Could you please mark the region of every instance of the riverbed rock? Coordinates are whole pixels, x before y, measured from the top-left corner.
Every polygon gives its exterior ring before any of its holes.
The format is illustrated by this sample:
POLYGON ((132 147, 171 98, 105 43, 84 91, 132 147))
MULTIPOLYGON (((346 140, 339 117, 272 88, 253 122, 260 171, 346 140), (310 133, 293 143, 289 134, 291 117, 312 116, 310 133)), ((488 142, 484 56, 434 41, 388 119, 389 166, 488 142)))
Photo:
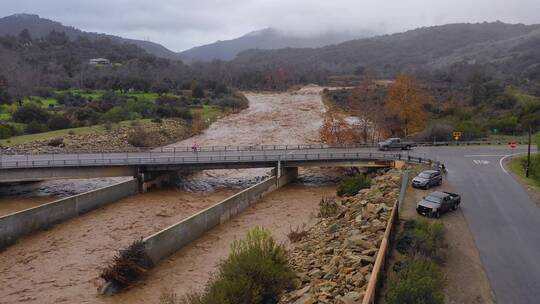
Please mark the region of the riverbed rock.
POLYGON ((348 304, 361 302, 366 289, 393 206, 399 196, 400 176, 399 171, 391 171, 373 178, 371 188, 362 190, 357 196, 341 199, 337 202, 339 207, 338 215, 333 217, 320 219, 316 225, 311 228, 307 237, 295 245, 290 251, 290 265, 297 273, 298 279, 301 283, 298 289, 288 292, 282 296, 280 303, 325 303, 334 304, 339 303, 348 304))

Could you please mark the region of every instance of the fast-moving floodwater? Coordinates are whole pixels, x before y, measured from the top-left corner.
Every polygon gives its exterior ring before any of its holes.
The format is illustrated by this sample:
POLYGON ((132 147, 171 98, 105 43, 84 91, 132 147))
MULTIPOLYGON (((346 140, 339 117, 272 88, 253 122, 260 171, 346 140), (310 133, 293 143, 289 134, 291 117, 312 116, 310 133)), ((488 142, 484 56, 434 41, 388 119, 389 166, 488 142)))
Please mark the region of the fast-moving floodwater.
MULTIPOLYGON (((0 303, 158 303, 162 292, 173 292, 180 295, 193 288, 199 288, 203 286, 219 260, 227 256, 230 243, 236 238, 242 237, 250 229, 258 225, 268 227, 279 240, 284 240, 289 229, 305 223, 309 224, 316 213, 321 196, 332 196, 335 192, 335 187, 330 185, 314 187, 298 184, 293 184, 271 194, 235 218, 210 232, 152 270, 145 281, 120 295, 109 298, 98 296, 97 291, 101 282, 98 278, 99 271, 113 256, 115 251, 124 247, 134 240, 151 234, 218 202, 239 190, 230 190, 230 186, 244 186, 248 183, 257 181, 268 173, 270 169, 220 170, 200 172, 182 181, 182 187, 196 191, 175 190, 159 191, 128 198, 41 232, 22 239, 16 244, 0 253, 0 303)), ((190 146, 196 143, 202 146, 213 145, 300 144, 318 143, 318 132, 325 109, 320 97, 321 87, 307 87, 294 93, 246 93, 250 103, 250 108, 240 113, 221 119, 202 134, 193 138, 176 144, 180 146, 190 146)), ((340 173, 329 169, 312 169, 299 172, 309 180, 318 182, 340 173)), ((38 185, 39 191, 51 191, 46 185, 55 185, 50 182, 38 185)), ((61 195, 67 189, 60 186, 58 193, 53 191, 53 196, 61 195)), ((71 188, 78 188, 75 181, 71 188)))

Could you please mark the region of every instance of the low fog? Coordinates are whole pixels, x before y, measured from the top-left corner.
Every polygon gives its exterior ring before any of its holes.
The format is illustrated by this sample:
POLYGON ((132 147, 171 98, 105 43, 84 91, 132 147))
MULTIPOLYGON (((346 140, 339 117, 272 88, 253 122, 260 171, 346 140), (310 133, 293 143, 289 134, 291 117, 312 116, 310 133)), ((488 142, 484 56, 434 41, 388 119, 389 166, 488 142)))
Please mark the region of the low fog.
POLYGON ((277 0, 203 0, 196 1, 180 0, 100 0, 88 1, 54 0, 43 1, 33 0, 2 0, 0 15, 4 16, 17 13, 32 13, 89 31, 102 32, 130 38, 151 40, 162 44, 175 51, 179 51, 218 40, 232 39, 254 30, 271 27, 296 35, 315 35, 327 32, 348 32, 393 33, 418 27, 460 22, 502 21, 512 23, 540 23, 540 0, 515 0, 510 2, 503 0, 431 0, 388 0, 384 1, 368 0, 299 0, 295 1, 277 0))

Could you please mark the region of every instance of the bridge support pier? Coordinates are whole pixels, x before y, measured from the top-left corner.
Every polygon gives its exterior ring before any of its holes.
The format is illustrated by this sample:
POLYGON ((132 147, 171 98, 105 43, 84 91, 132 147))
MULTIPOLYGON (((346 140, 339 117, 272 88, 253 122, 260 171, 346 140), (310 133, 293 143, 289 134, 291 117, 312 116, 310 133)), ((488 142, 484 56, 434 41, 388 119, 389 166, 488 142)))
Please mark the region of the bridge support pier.
POLYGON ((276 180, 277 186, 280 187, 284 184, 291 182, 297 179, 298 175, 298 167, 281 167, 281 164, 278 163, 278 167, 274 168, 272 173, 277 177, 276 180))
POLYGON ((135 177, 137 179, 138 185, 139 193, 144 193, 148 192, 151 188, 156 188, 158 189, 173 182, 179 178, 178 172, 174 171, 175 172, 138 172, 135 177))

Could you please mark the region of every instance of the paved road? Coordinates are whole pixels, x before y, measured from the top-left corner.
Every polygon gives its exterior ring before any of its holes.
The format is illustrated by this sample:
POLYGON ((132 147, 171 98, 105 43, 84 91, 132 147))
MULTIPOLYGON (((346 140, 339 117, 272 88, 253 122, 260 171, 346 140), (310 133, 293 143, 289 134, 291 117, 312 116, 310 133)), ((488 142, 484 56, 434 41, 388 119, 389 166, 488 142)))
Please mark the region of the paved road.
POLYGON ((525 151, 523 150, 512 151, 507 147, 457 147, 455 148, 422 148, 417 150, 426 152, 429 157, 443 161, 448 167, 448 179, 463 197, 463 212, 474 237, 498 303, 538 303, 540 298, 540 210, 517 181, 501 167, 501 159, 506 155, 525 151))

